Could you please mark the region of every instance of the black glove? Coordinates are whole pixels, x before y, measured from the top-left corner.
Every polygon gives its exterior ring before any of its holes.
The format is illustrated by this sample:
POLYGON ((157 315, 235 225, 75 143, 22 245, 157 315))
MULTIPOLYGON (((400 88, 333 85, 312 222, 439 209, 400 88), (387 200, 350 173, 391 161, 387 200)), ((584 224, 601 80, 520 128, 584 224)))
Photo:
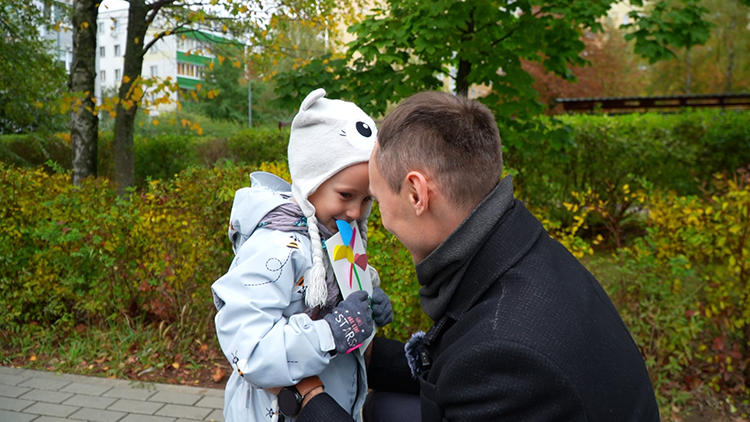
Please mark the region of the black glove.
POLYGON ((337 353, 348 353, 361 346, 362 342, 371 336, 374 330, 374 326, 371 314, 369 294, 365 291, 358 291, 351 294, 334 308, 331 314, 325 316, 324 319, 330 325, 335 343, 335 349, 337 353))
POLYGON ((393 321, 393 312, 391 303, 389 298, 381 288, 376 287, 373 289, 372 300, 372 306, 373 320, 378 327, 382 327, 393 321))

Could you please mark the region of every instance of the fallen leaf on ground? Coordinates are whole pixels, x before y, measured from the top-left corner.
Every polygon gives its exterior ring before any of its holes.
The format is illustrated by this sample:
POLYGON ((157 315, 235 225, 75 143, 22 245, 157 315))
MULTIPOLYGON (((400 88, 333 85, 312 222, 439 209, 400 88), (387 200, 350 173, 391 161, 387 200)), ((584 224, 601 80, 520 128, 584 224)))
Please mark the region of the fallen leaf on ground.
POLYGON ((224 378, 225 374, 222 368, 217 366, 214 371, 211 378, 212 378, 214 382, 218 383, 219 382, 224 378))

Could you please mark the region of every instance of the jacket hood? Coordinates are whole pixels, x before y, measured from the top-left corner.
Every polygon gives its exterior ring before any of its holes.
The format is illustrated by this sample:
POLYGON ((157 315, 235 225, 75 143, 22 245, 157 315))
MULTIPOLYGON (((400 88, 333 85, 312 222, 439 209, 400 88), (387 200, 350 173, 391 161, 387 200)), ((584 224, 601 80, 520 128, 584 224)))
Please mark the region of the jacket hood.
POLYGON ((271 211, 279 206, 289 202, 291 195, 291 186, 288 182, 273 174, 261 171, 250 173, 251 187, 242 188, 236 191, 231 212, 228 233, 235 254, 255 230, 263 217, 271 211))

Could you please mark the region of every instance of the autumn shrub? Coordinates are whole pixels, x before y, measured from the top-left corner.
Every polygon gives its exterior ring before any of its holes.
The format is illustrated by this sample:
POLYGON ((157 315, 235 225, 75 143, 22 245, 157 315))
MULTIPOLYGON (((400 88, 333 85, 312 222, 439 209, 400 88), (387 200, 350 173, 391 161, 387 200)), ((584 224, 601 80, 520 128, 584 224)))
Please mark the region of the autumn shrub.
MULTIPOLYGON (((214 309, 209 286, 227 270, 233 255, 227 236, 227 223, 235 190, 248 185, 251 171, 268 171, 290 180, 285 161, 242 166, 228 162, 211 168, 189 167, 168 181, 153 180, 120 199, 104 178, 86 180, 79 188, 69 183, 69 172, 50 173, 41 168, 25 170, 0 164, 0 339, 18 341, 13 334, 28 333, 31 327, 69 333, 79 325, 104 327, 124 319, 130 327, 146 324, 169 327, 182 342, 211 338, 214 309)), ((746 171, 717 176, 696 195, 681 195, 645 184, 644 190, 630 191, 644 205, 637 223, 644 225, 644 236, 617 250, 614 270, 599 279, 612 298, 642 352, 662 407, 684 405, 696 391, 708 390, 731 397, 747 396, 750 316, 748 275, 750 271, 750 182, 746 171)), ((368 255, 393 303, 395 322, 381 329, 380 335, 404 340, 417 330, 429 328, 431 321, 421 310, 414 264, 404 246, 383 228, 376 202, 369 222, 368 255)), ((581 237, 590 214, 596 211, 589 201, 563 203, 575 223, 568 225, 551 217, 546 209, 528 206, 553 236, 579 258, 592 253, 592 242, 581 237)))
POLYGON ((750 289, 750 248, 750 177, 746 168, 730 175, 716 175, 714 180, 705 186, 703 194, 697 197, 682 197, 670 193, 656 197, 653 201, 651 236, 658 241, 659 257, 682 252, 694 265, 699 266, 704 291, 698 312, 707 320, 709 328, 701 345, 701 368, 709 374, 708 385, 718 391, 750 391, 750 289))
MULTIPOLYGON (((128 318, 146 323, 163 321, 193 332, 206 329, 213 314, 210 285, 227 270, 232 257, 231 246, 227 238, 227 223, 235 190, 250 184, 249 175, 254 170, 269 171, 289 179, 286 163, 263 163, 256 167, 229 164, 208 169, 193 167, 182 171, 171 181, 153 180, 126 198, 118 198, 104 178, 86 180, 79 188, 70 184, 68 172, 50 174, 40 168, 35 170, 0 167, 2 220, 0 225, 0 309, 7 310, 0 324, 0 331, 18 332, 31 323, 68 331, 79 323, 94 325, 120 318, 128 318)), ((379 225, 379 212, 376 205, 371 219, 370 242, 372 262, 380 271, 384 287, 393 297, 395 310, 400 316, 398 322, 384 330, 382 334, 404 339, 418 329, 427 328, 426 319, 419 306, 417 283, 410 255, 397 240, 379 225)))
MULTIPOLYGON (((220 275, 229 263, 227 249, 217 242, 216 223, 212 224, 212 218, 226 218, 231 198, 222 203, 187 203, 196 193, 220 192, 220 184, 228 181, 221 177, 204 177, 184 183, 180 180, 165 183, 154 181, 125 198, 118 198, 104 178, 87 180, 79 188, 70 184, 68 173, 49 174, 41 170, 22 170, 1 166, 0 170, 2 222, 0 226, 0 306, 6 313, 0 323, 0 330, 19 331, 28 323, 70 329, 75 323, 100 324, 107 320, 123 317, 141 320, 183 324, 189 321, 201 321, 204 329, 210 309, 195 302, 211 296, 207 286, 220 275), (215 211, 223 205, 227 208, 220 217, 215 211)), ((218 168, 210 171, 220 175, 226 169, 218 168)))
POLYGON ((718 174, 704 186, 701 194, 683 196, 671 191, 650 190, 646 199, 648 211, 646 235, 617 252, 618 278, 607 281, 608 290, 641 349, 662 403, 667 405, 683 402, 692 392, 705 388, 727 397, 746 397, 750 392, 750 282, 750 178, 746 169, 728 175, 718 174))

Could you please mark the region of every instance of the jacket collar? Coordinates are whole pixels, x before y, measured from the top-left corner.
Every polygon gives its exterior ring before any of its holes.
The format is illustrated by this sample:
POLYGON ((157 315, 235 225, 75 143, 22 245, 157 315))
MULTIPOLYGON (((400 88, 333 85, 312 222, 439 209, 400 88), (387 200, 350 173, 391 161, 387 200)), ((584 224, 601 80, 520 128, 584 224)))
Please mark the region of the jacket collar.
POLYGON ((546 233, 541 223, 525 207, 521 201, 514 200, 513 206, 499 219, 494 227, 489 230, 491 235, 485 241, 478 252, 465 262, 457 273, 462 274, 458 281, 454 281, 456 287, 450 296, 442 300, 446 302, 444 311, 424 338, 428 344, 440 336, 443 331, 449 328, 476 304, 497 281, 501 276, 531 250, 532 246, 546 233))
POLYGON ((426 314, 434 321, 440 319, 444 313, 450 300, 462 279, 468 263, 492 233, 493 229, 512 207, 514 203, 512 177, 508 176, 500 182, 453 232, 428 256, 416 266, 418 281, 422 286, 419 293, 422 307, 426 314))

